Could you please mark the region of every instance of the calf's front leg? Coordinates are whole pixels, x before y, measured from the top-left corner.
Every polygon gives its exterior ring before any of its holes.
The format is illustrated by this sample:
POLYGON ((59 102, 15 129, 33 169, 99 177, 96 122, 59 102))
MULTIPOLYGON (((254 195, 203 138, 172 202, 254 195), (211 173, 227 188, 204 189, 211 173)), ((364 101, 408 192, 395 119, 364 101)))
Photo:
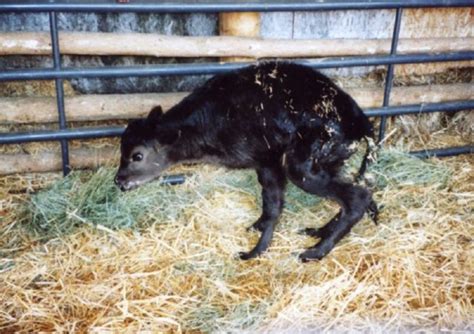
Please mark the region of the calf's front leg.
POLYGON ((286 181, 285 173, 280 166, 275 168, 262 168, 257 170, 258 180, 262 187, 262 213, 260 217, 252 226, 254 228, 261 231, 261 236, 256 246, 249 252, 242 252, 239 254, 241 259, 246 260, 253 258, 259 255, 267 249, 272 239, 274 229, 283 208, 284 198, 284 192, 286 181))

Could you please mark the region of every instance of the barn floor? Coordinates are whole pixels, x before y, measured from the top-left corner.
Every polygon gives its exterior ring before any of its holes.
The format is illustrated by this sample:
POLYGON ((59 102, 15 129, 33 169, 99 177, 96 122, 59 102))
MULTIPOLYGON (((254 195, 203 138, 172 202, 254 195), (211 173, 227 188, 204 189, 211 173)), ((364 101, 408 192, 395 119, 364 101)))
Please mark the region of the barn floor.
MULTIPOLYGON (((283 333, 332 331, 373 333, 390 332, 474 332, 474 171, 474 155, 464 156, 428 160, 426 173, 401 175, 397 180, 390 180, 389 168, 372 174, 372 179, 389 181, 380 183, 374 191, 374 196, 383 209, 378 227, 366 218, 322 261, 302 265, 297 259, 298 253, 317 242, 297 233, 302 227, 323 225, 336 213, 337 207, 331 202, 317 200, 292 188, 288 189, 287 204, 270 249, 260 258, 246 262, 235 259, 237 252, 251 248, 257 240, 258 234, 245 230, 260 214, 259 188, 252 172, 229 172, 221 168, 205 166, 180 167, 168 173, 183 172, 192 174, 182 186, 168 187, 152 185, 155 209, 144 213, 132 227, 118 226, 108 216, 102 221, 85 220, 73 206, 61 220, 42 230, 34 229, 25 210, 33 195, 62 180, 59 173, 0 176, 0 332, 78 331, 83 332, 235 332, 283 333), (75 221, 75 228, 67 228, 70 221, 75 221), (430 174, 431 169, 442 172, 430 174)), ((404 150, 465 145, 473 142, 472 112, 446 116, 439 114, 419 117, 411 116, 400 117, 391 123, 388 132, 390 146, 399 146, 404 150)), ((0 146, 1 153, 39 153, 58 149, 57 143, 0 146)), ((70 147, 117 147, 117 140, 97 140, 85 142, 72 142, 70 147)), ((111 184, 112 169, 104 169, 103 185, 111 184)), ((457 78, 442 81, 465 82, 473 79, 455 72, 457 78)), ((62 194, 49 191, 48 195, 60 201, 62 194)), ((79 178, 89 180, 93 175, 84 171, 79 178)), ((421 83, 432 84, 425 78, 420 78, 421 83)), ((10 127, 2 126, 2 131, 13 131, 10 127)), ((15 130, 29 129, 26 125, 15 130)))
POLYGON ((471 239, 474 234, 474 155, 430 161, 449 173, 444 181, 425 183, 405 181, 400 183, 389 182, 375 191, 375 197, 383 209, 378 227, 366 218, 322 261, 304 264, 297 261, 297 254, 316 241, 296 233, 302 227, 323 225, 338 210, 332 202, 314 200, 290 188, 286 207, 270 250, 258 259, 246 262, 236 260, 236 254, 251 247, 257 241, 257 234, 244 230, 259 216, 259 189, 252 173, 242 171, 230 173, 219 167, 182 167, 174 171, 194 174, 184 185, 166 188, 170 193, 164 209, 175 214, 163 215, 158 200, 156 210, 147 213, 139 224, 131 228, 113 229, 104 224, 94 225, 86 221, 74 230, 47 237, 31 232, 21 215, 30 191, 42 188, 59 178, 57 173, 0 177, 0 280, 0 332, 43 331, 133 332, 140 331, 187 332, 317 332, 329 330, 340 332, 401 332, 414 330, 470 332, 474 331, 474 244, 471 239))

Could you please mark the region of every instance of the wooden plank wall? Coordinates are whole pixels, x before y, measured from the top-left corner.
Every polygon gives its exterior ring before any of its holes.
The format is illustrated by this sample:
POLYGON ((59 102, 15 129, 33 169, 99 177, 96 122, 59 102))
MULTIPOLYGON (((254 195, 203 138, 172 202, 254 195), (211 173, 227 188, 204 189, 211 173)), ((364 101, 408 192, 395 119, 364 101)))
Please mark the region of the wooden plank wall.
MULTIPOLYGON (((360 11, 336 11, 263 13, 261 20, 261 33, 262 37, 306 39, 311 38, 391 38, 395 14, 395 10, 362 10, 360 11)), ((403 14, 400 38, 459 37, 473 37, 473 8, 434 8, 432 9, 405 9, 403 14)), ((396 66, 396 74, 404 74, 441 72, 454 65, 451 63, 443 63, 439 64, 403 65, 396 66)), ((372 69, 362 68, 336 70, 339 75, 354 75, 366 73, 372 69)), ((463 62, 463 66, 472 66, 473 62, 463 62)))

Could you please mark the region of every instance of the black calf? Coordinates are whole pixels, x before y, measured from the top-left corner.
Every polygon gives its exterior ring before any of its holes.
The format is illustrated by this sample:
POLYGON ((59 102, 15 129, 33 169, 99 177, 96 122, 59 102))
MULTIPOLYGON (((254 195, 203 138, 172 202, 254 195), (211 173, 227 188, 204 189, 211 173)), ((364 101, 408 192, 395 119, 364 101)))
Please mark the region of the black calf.
POLYGON ((323 75, 305 66, 288 63, 270 62, 216 76, 164 114, 159 107, 153 109, 147 119, 131 122, 122 137, 122 158, 116 181, 122 190, 128 190, 158 177, 165 169, 174 164, 184 162, 204 162, 221 164, 230 168, 251 168, 256 170, 262 189, 263 208, 260 218, 251 226, 262 233, 256 246, 249 252, 239 254, 243 260, 258 256, 268 248, 276 225, 283 208, 285 186, 287 179, 309 193, 335 200, 341 207, 340 212, 326 225, 319 229, 306 229, 305 233, 321 239, 316 245, 301 254, 301 259, 305 261, 322 258, 345 236, 368 210, 376 217, 377 209, 367 189, 340 179, 338 174, 345 161, 353 152, 352 143, 372 134, 371 124, 353 99, 323 75))

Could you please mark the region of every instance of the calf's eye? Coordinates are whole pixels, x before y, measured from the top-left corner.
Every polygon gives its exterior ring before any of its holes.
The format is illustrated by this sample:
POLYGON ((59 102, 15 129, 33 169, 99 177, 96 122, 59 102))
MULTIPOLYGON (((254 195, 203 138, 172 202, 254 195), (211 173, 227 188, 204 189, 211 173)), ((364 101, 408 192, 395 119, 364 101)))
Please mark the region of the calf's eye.
POLYGON ((136 162, 141 161, 143 159, 143 155, 140 153, 136 153, 132 155, 132 160, 136 162))

